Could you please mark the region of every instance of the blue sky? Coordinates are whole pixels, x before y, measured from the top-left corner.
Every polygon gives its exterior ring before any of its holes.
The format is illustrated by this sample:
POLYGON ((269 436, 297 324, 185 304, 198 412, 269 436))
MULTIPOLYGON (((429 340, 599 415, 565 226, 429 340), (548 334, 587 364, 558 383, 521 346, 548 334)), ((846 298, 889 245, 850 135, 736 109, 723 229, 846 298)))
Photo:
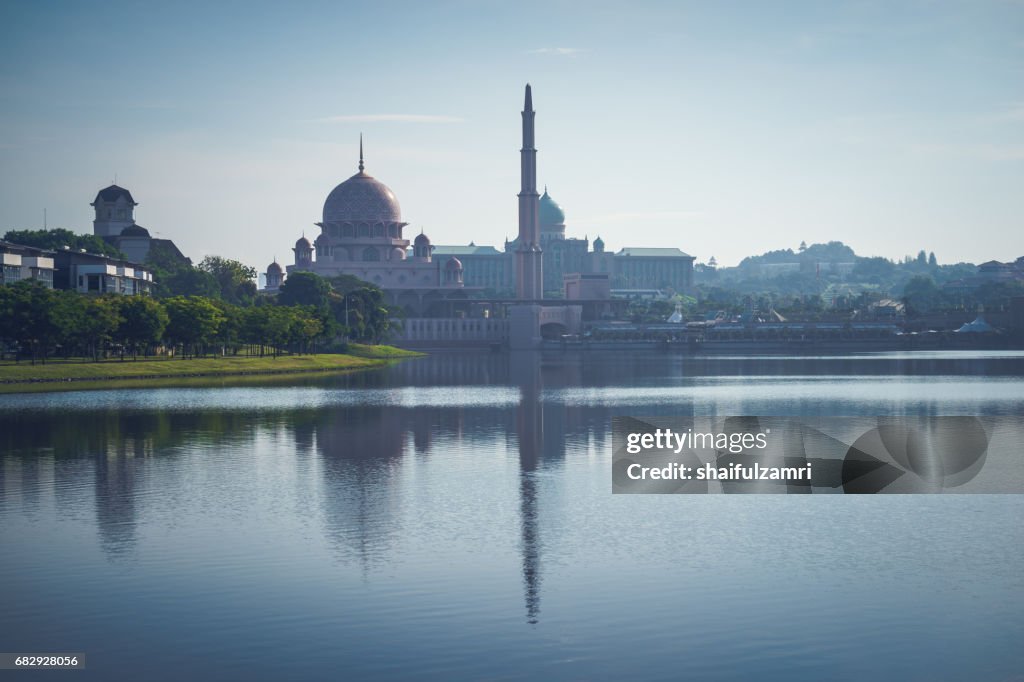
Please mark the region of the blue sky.
POLYGON ((396 191, 410 236, 424 229, 437 244, 499 244, 517 225, 519 118, 525 82, 534 86, 539 176, 566 211, 569 236, 602 236, 611 250, 627 246, 676 246, 698 258, 732 265, 745 255, 832 239, 843 240, 861 254, 895 257, 933 249, 941 262, 1011 260, 1024 252, 1024 3, 1011 1, 778 3, 466 2, 201 3, 0 2, 0 229, 41 227, 45 207, 49 225, 91 231, 91 200, 116 177, 138 200, 137 222, 177 243, 194 261, 210 253, 236 258, 263 269, 272 257, 291 263, 291 247, 303 231, 313 237, 328 191, 356 171, 359 132, 365 135, 368 171, 396 191))

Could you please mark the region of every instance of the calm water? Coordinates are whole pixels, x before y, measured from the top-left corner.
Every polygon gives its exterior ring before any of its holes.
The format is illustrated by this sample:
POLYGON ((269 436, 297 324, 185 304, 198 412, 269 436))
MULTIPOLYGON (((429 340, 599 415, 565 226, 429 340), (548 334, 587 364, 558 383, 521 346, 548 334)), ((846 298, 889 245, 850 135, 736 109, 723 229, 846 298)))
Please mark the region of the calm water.
POLYGON ((377 372, 258 386, 97 391, 0 396, 0 652, 86 652, 88 671, 49 673, 51 679, 607 679, 1020 680, 1024 674, 1024 496, 612 496, 610 422, 612 415, 802 415, 985 414, 1024 415, 1024 354, 897 354, 823 359, 685 358, 656 354, 594 354, 581 358, 439 355, 377 372))

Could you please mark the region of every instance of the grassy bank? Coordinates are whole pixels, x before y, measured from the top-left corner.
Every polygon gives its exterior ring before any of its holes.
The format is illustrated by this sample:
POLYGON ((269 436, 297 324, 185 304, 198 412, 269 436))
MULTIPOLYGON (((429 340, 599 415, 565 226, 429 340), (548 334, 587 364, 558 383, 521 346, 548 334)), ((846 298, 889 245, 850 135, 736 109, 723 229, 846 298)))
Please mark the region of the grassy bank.
POLYGON ((202 377, 285 374, 355 370, 377 368, 394 361, 417 356, 422 354, 386 346, 370 346, 354 345, 347 354, 291 355, 276 357, 219 357, 186 359, 176 358, 141 358, 135 361, 111 359, 98 362, 78 361, 49 361, 46 365, 8 362, 0 363, 0 386, 10 391, 25 383, 52 384, 54 390, 61 390, 58 383, 73 381, 108 381, 202 377))

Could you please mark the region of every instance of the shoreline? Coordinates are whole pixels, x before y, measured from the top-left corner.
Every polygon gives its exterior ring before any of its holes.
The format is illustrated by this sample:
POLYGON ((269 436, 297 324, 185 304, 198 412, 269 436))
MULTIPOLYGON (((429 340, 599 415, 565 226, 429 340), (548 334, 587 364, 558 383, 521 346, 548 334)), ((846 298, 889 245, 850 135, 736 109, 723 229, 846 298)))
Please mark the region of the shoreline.
POLYGON ((201 379, 277 377, 295 375, 339 373, 382 368, 406 359, 422 357, 423 353, 390 347, 356 346, 351 353, 269 357, 222 357, 181 359, 109 360, 98 362, 54 362, 36 365, 7 363, 0 365, 0 393, 48 390, 57 391, 88 384, 125 386, 128 381, 137 386, 177 380, 191 381, 201 379))

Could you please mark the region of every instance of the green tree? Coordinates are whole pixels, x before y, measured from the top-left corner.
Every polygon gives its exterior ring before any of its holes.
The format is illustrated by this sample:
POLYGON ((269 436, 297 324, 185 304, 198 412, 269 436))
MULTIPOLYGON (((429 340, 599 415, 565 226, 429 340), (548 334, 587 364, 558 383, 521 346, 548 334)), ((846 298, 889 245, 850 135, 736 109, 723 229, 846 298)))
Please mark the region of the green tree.
POLYGON ((314 273, 301 271, 290 274, 280 287, 277 300, 280 305, 287 306, 297 305, 311 306, 319 310, 328 308, 332 287, 330 281, 314 273))
POLYGON ((121 324, 121 317, 119 307, 119 301, 117 295, 80 297, 84 304, 84 309, 82 318, 78 328, 82 341, 95 361, 99 360, 104 355, 106 347, 115 336, 121 324))
POLYGON ((218 282, 210 273, 202 271, 192 266, 191 261, 166 244, 155 242, 151 245, 145 264, 152 271, 154 280, 154 296, 158 298, 167 298, 175 296, 201 296, 209 298, 220 298, 220 288, 218 282))
POLYGON ((33 365, 38 360, 45 362, 50 351, 62 336, 63 327, 60 313, 63 307, 57 304, 62 298, 61 293, 56 292, 33 280, 19 282, 4 288, 4 301, 0 325, 6 338, 17 345, 20 353, 28 351, 33 365))
POLYGON ((148 356, 150 348, 161 340, 169 320, 167 312, 159 302, 145 296, 124 296, 119 302, 120 322, 114 336, 122 344, 122 358, 126 349, 136 360, 140 349, 148 356))
POLYGON ((181 346, 183 358, 201 354, 215 339, 224 317, 212 300, 202 297, 191 297, 175 296, 164 302, 168 317, 168 324, 164 336, 174 345, 181 346))
POLYGON ((237 354, 241 342, 242 331, 244 322, 243 313, 244 308, 222 301, 214 301, 214 304, 220 312, 223 318, 214 339, 222 348, 223 353, 237 354))
POLYGON ((904 287, 903 300, 909 317, 928 313, 940 307, 942 300, 941 291, 937 286, 932 278, 926 275, 916 275, 908 281, 904 287))
POLYGON ((256 282, 257 272, 255 268, 244 264, 238 261, 215 256, 206 256, 196 268, 201 271, 210 274, 218 284, 221 299, 235 305, 251 305, 257 294, 256 282))
MULTIPOLYGON (((157 294, 164 296, 177 296, 200 297, 211 299, 220 298, 220 289, 216 280, 213 276, 189 265, 172 272, 161 281, 157 281, 157 294)), ((157 280, 157 273, 154 271, 154 279, 157 280)))

